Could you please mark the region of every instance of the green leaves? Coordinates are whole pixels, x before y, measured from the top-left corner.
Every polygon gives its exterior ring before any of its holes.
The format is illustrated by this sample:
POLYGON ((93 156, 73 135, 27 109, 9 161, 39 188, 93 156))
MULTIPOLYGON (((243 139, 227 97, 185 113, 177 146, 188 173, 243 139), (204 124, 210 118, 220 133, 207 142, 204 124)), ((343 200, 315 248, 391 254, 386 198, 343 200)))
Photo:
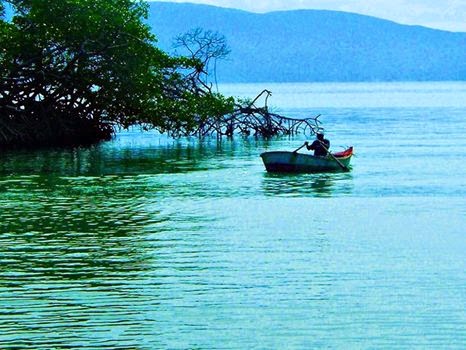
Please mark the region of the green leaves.
MULTIPOLYGON (((29 139, 35 133, 30 130, 23 132, 29 127, 40 128, 51 124, 52 133, 78 134, 86 131, 74 129, 87 124, 94 134, 96 128, 102 130, 102 134, 97 133, 96 140, 108 137, 111 130, 108 125, 127 127, 138 124, 157 128, 175 135, 196 129, 198 124, 229 112, 233 107, 233 101, 211 91, 192 76, 200 63, 196 58, 172 57, 155 47, 156 39, 142 19, 147 18, 147 3, 143 1, 121 0, 10 0, 16 10, 11 24, 0 19, 0 123, 7 123, 12 131, 10 137, 0 137, 0 144, 16 139, 29 139)), ((55 139, 52 134, 43 138, 55 139)))

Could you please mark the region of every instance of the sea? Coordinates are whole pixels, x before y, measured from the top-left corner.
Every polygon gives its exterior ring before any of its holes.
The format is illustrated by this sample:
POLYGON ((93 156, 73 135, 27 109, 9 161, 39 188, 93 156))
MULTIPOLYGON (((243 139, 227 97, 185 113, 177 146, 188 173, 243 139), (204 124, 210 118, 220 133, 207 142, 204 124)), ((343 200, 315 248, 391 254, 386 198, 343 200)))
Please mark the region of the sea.
POLYGON ((268 140, 238 137, 231 140, 184 138, 177 139, 137 129, 119 132, 114 140, 88 148, 9 151, 0 153, 0 349, 466 349, 466 82, 397 82, 389 83, 348 83, 220 84, 220 92, 239 97, 254 97, 265 88, 273 93, 268 103, 275 112, 292 117, 308 117, 318 115, 335 152, 354 145, 355 154, 350 173, 294 174, 267 174, 259 156, 263 151, 294 150, 313 138, 302 134, 268 140))

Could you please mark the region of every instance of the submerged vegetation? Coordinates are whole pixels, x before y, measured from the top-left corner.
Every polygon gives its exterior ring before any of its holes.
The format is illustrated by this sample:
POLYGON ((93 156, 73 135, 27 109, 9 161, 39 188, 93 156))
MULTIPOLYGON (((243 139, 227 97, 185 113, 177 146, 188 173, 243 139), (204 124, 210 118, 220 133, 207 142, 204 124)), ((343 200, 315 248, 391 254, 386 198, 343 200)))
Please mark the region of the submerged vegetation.
MULTIPOLYGON (((196 31, 178 39, 179 45, 200 45, 201 50, 192 51, 190 56, 170 55, 156 47, 156 38, 145 23, 148 14, 146 2, 130 0, 0 0, 0 146, 36 146, 88 144, 111 138, 115 129, 139 125, 145 128, 155 128, 172 136, 191 135, 205 136, 214 132, 218 135, 232 135, 234 131, 266 136, 294 132, 296 125, 285 127, 280 116, 268 113, 267 106, 258 108, 248 101, 241 102, 213 91, 212 84, 207 82, 207 69, 212 60, 224 57, 228 52, 224 39, 209 32, 196 31), (12 15, 5 18, 6 5, 12 10, 12 15), (207 38, 213 46, 205 46, 203 40, 207 38)), ((312 128, 313 124, 305 121, 312 128)))

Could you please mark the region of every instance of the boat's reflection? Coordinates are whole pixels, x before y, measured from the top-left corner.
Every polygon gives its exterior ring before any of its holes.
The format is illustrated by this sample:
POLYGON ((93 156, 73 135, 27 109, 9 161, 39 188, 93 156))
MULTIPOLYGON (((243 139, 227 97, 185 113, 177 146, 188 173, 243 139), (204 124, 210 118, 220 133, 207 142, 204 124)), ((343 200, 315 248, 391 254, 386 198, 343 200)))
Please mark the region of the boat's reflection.
POLYGON ((265 173, 263 178, 262 185, 263 190, 266 195, 296 196, 309 195, 316 197, 331 197, 351 194, 353 189, 353 177, 351 173, 325 173, 303 174, 292 174, 270 173, 265 173))

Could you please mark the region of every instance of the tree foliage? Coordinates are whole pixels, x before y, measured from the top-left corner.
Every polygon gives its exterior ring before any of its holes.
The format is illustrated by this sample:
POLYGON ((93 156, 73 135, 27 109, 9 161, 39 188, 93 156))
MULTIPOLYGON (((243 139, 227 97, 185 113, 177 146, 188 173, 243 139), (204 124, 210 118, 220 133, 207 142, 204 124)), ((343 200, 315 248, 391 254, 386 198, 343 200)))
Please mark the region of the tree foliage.
POLYGON ((149 128, 153 127, 173 135, 190 132, 205 120, 219 117, 232 112, 235 102, 204 87, 201 78, 204 62, 195 57, 172 57, 156 47, 156 39, 144 21, 147 16, 147 5, 144 1, 120 0, 0 0, 0 13, 3 13, 4 3, 11 3, 15 14, 10 21, 0 18, 0 145, 20 144, 37 145, 90 143, 110 138, 116 126, 125 127, 138 124, 149 128))

